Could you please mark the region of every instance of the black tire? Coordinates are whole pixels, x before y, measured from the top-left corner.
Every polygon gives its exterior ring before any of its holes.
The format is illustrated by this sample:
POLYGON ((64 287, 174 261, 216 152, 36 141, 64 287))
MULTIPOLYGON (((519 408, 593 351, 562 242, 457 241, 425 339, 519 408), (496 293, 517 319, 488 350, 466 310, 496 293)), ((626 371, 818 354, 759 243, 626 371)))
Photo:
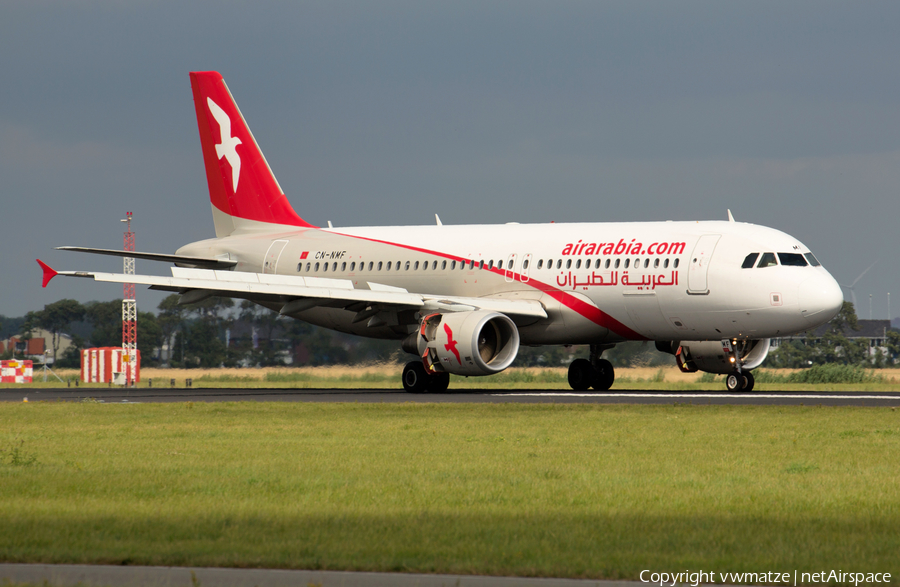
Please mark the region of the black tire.
POLYGON ((608 391, 613 385, 615 378, 614 368, 610 361, 603 359, 599 359, 594 368, 594 374, 592 386, 594 390, 601 391, 608 391))
POLYGON ((745 385, 746 381, 743 375, 736 372, 732 372, 727 375, 725 380, 728 391, 733 392, 742 391, 745 385))
POLYGON ((450 373, 435 373, 429 376, 429 384, 427 390, 433 393, 441 393, 446 392, 449 386, 450 378, 450 373))
POLYGON ((568 382, 571 388, 576 391, 585 391, 590 388, 594 381, 594 370, 589 360, 583 359, 575 359, 570 365, 568 371, 568 382))
POLYGON ((402 383, 405 390, 409 393, 422 393, 427 390, 430 382, 430 378, 421 361, 413 361, 406 364, 402 373, 402 383))
POLYGON ((755 379, 751 371, 744 371, 743 375, 746 381, 746 383, 742 390, 745 392, 749 392, 753 390, 755 383, 755 379))

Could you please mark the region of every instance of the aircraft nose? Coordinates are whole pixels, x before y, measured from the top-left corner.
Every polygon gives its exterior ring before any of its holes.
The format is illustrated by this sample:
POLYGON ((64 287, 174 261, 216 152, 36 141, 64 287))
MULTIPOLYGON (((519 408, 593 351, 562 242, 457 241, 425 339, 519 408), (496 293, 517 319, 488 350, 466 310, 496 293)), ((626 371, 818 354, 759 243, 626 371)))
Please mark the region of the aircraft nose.
POLYGON ((800 283, 798 287, 798 299, 801 311, 804 317, 815 323, 810 326, 815 326, 827 322, 839 312, 843 303, 843 294, 839 285, 828 273, 823 271, 809 277, 800 283))

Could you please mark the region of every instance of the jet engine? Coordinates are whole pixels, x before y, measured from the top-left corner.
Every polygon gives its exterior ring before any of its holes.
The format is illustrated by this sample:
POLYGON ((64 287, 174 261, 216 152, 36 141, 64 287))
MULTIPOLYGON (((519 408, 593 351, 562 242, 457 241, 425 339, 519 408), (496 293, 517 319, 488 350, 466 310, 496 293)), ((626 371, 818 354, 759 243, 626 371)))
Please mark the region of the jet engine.
MULTIPOLYGON (((656 346, 658 350, 675 355, 678 366, 683 372, 692 372, 701 371, 719 374, 729 374, 735 371, 735 365, 731 360, 731 354, 724 346, 722 341, 657 341, 656 346)), ((770 339, 761 339, 739 342, 735 345, 740 357, 742 370, 751 370, 759 366, 766 359, 770 346, 770 339)))
POLYGON ((482 310, 431 314, 422 319, 416 332, 403 341, 403 349, 421 356, 427 371, 442 372, 468 376, 490 375, 506 369, 515 359, 519 346, 519 333, 513 321, 504 314, 482 310))

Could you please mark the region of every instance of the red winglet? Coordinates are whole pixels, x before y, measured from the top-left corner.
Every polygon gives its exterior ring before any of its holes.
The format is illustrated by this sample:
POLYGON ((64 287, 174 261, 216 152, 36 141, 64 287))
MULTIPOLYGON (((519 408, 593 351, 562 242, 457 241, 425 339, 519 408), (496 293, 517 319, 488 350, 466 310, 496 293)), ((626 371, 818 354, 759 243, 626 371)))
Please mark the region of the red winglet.
POLYGON ((39 259, 37 259, 37 262, 41 267, 43 271, 43 276, 42 287, 46 288, 50 280, 59 273, 53 269, 39 259))

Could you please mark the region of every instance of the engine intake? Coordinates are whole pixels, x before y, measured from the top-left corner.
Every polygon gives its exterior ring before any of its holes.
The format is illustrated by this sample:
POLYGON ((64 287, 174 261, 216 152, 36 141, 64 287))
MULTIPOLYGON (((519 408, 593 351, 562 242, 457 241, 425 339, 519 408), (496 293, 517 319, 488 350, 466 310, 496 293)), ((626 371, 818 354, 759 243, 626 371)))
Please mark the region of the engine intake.
POLYGON ((422 319, 418 329, 403 344, 404 350, 413 351, 421 357, 427 370, 431 372, 442 372, 470 376, 490 375, 506 369, 516 358, 519 346, 519 333, 513 321, 504 314, 481 310, 475 311, 430 314, 422 319))

